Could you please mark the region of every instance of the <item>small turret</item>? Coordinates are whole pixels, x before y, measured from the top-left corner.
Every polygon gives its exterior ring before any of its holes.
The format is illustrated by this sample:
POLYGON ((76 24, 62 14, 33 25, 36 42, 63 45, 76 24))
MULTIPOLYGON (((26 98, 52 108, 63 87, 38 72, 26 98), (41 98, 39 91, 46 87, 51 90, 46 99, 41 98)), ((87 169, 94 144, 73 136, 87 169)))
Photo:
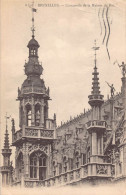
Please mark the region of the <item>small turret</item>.
POLYGON ((10 184, 11 182, 11 177, 12 179, 11 172, 10 159, 11 153, 12 155, 12 150, 10 149, 9 142, 9 136, 7 124, 7 119, 11 118, 9 116, 8 118, 6 114, 6 128, 5 133, 4 146, 2 150, 3 160, 3 166, 1 167, 2 179, 2 184, 5 186, 10 184))

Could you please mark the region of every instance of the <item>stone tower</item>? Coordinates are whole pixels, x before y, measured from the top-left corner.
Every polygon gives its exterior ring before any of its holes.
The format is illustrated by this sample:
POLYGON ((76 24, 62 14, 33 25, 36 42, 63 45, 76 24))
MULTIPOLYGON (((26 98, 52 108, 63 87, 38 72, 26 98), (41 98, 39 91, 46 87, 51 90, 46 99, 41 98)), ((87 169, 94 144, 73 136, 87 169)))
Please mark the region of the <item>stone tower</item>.
POLYGON ((2 149, 3 161, 3 166, 1 167, 2 181, 2 185, 5 186, 10 185, 12 181, 12 167, 10 162, 10 158, 12 150, 10 149, 9 142, 9 136, 7 126, 7 116, 6 119, 6 128, 5 135, 4 144, 4 148, 2 149))
POLYGON ((88 170, 89 178, 91 179, 90 181, 96 184, 98 182, 100 183, 105 180, 109 180, 111 177, 112 164, 111 164, 106 161, 105 162, 104 149, 104 133, 106 130, 106 121, 102 120, 101 113, 101 109, 103 102, 104 104, 103 96, 100 91, 99 80, 98 76, 99 74, 97 70, 96 59, 96 50, 100 49, 95 45, 94 49, 95 51, 94 70, 92 74, 93 76, 92 81, 93 79, 92 86, 92 90, 91 95, 88 96, 89 100, 89 103, 92 109, 91 115, 91 119, 87 124, 87 130, 89 134, 90 142, 90 146, 87 152, 88 152, 88 170))
MULTIPOLYGON (((41 77, 43 70, 43 68, 38 59, 38 52, 39 44, 36 40, 34 34, 34 16, 32 19, 33 24, 32 29, 32 37, 27 46, 29 51, 29 56, 28 62, 25 62, 25 73, 27 77, 23 83, 20 90, 18 87, 18 96, 17 100, 19 101, 19 124, 20 130, 15 132, 14 119, 12 122, 12 144, 16 147, 15 166, 15 177, 16 181, 21 183, 21 185, 28 186, 33 186, 38 184, 35 183, 44 180, 50 176, 51 166, 51 150, 53 141, 55 137, 56 120, 56 116, 54 113, 54 119, 48 119, 48 100, 50 100, 49 93, 49 88, 46 88, 44 81, 41 77)), ((33 13, 36 9, 32 9, 33 13)))
MULTIPOLYGON (((91 74, 93 75, 92 90, 91 95, 88 96, 89 100, 89 103, 92 108, 91 123, 91 124, 88 129, 89 134, 91 134, 91 153, 92 156, 90 160, 91 161, 93 162, 94 160, 94 155, 103 155, 103 135, 105 128, 105 121, 101 121, 101 107, 104 101, 103 100, 103 95, 101 95, 100 90, 99 84, 99 80, 98 76, 99 74, 97 70, 96 61, 96 51, 95 53, 95 61, 94 72, 91 74)), ((95 47, 95 52, 97 48, 98 47, 95 47)))

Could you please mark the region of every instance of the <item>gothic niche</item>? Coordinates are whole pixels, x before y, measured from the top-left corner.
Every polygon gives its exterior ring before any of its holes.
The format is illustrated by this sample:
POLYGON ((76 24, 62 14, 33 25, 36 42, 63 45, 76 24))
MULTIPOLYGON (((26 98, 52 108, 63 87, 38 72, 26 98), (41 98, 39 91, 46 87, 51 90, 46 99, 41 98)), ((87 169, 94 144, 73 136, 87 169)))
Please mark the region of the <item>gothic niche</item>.
POLYGON ((39 151, 35 152, 33 152, 30 156, 30 178, 42 180, 46 179, 47 165, 47 157, 43 152, 39 151))
POLYGON ((27 126, 31 126, 31 117, 32 115, 31 110, 31 106, 32 105, 28 104, 26 106, 26 124, 27 126))

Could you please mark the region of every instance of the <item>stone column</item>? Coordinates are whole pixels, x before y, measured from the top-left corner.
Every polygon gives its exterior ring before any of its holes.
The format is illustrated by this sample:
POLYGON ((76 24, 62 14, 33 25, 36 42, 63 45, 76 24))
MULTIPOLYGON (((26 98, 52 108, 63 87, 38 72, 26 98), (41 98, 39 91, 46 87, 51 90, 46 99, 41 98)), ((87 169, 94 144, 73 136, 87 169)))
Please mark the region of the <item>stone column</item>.
POLYGON ((34 97, 32 97, 32 102, 31 115, 31 125, 34 126, 35 124, 35 110, 34 97))
POLYGON ((104 145, 103 139, 103 135, 102 133, 101 140, 101 153, 103 156, 103 143, 104 145))
POLYGON ((44 100, 42 100, 42 103, 40 109, 40 126, 44 127, 44 100))
POLYGON ((28 177, 29 175, 29 157, 28 148, 28 144, 26 144, 25 157, 25 167, 26 165, 25 170, 25 176, 28 177))
POLYGON ((23 118, 22 125, 27 125, 27 121, 26 112, 25 102, 23 98, 23 111, 22 115, 23 113, 23 118))
POLYGON ((92 155, 97 155, 97 133, 96 132, 92 132, 92 155))

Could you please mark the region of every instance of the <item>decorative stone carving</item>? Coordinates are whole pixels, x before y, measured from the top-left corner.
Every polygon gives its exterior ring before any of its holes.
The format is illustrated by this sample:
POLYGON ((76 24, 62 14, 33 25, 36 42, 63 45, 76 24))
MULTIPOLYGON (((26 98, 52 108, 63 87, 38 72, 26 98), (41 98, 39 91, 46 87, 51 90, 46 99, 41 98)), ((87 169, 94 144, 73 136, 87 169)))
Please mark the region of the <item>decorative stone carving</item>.
POLYGON ((97 167, 97 174, 107 174, 107 166, 105 165, 97 165, 96 169, 97 167))
POLYGON ((26 97, 25 100, 25 106, 27 103, 31 103, 32 101, 31 97, 26 97))
POLYGON ((115 166, 112 166, 111 169, 111 175, 114 176, 115 174, 115 166))
POLYGON ((35 144, 37 145, 33 144, 35 145, 29 146, 28 150, 29 154, 30 154, 36 150, 40 150, 44 152, 44 153, 48 155, 49 153, 49 151, 48 146, 44 146, 40 144, 35 144))
POLYGON ((79 179, 80 177, 80 170, 77 170, 76 173, 76 179, 79 179))
POLYGON ((67 174, 65 174, 64 177, 64 182, 67 182, 67 174))
POLYGON ((73 172, 71 172, 70 175, 70 181, 72 181, 74 179, 73 172))
POLYGON ((47 187, 51 186, 50 181, 47 181, 47 187))
POLYGON ((45 185, 46 184, 42 181, 36 181, 36 187, 44 187, 45 185))
POLYGON ((33 136, 37 137, 38 135, 38 130, 30 129, 25 129, 25 135, 28 136, 33 136))
POLYGON ((84 176, 88 174, 88 170, 87 167, 88 166, 84 167, 84 176))
POLYGON ((25 187, 32 188, 33 186, 33 182, 31 181, 25 181, 25 187))
POLYGON ((41 137, 46 137, 53 138, 53 131, 51 130, 41 130, 40 133, 41 137))

